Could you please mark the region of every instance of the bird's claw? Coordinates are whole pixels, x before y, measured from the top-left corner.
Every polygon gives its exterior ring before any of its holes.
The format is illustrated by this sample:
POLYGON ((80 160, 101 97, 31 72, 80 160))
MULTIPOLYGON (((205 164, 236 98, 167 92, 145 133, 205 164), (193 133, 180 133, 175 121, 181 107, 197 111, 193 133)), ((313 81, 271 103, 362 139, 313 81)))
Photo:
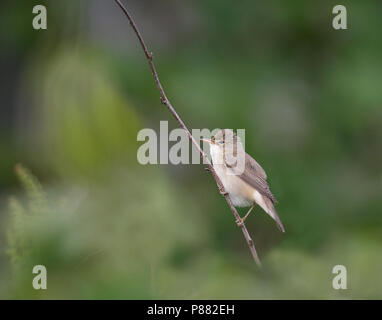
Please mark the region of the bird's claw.
POLYGON ((211 172, 211 169, 208 167, 206 167, 204 168, 206 172, 211 172))
POLYGON ((226 192, 224 188, 219 188, 220 195, 221 193, 224 197, 225 196, 229 193, 227 192, 226 192))
POLYGON ((244 221, 241 217, 240 219, 238 219, 234 222, 236 222, 238 227, 242 227, 244 223, 244 221))

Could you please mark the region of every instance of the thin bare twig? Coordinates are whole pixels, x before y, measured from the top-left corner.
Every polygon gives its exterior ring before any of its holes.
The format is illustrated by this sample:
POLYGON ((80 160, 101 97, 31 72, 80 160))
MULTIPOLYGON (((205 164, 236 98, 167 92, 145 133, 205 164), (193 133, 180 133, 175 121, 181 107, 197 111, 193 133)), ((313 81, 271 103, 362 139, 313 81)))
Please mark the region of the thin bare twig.
POLYGON ((159 91, 162 104, 164 104, 175 118, 180 125, 186 132, 193 145, 197 148, 202 158, 204 159, 218 186, 220 191, 224 196, 230 208, 236 219, 238 225, 241 229, 247 242, 253 258, 258 266, 260 267, 261 263, 256 251, 253 241, 244 223, 239 223, 240 217, 229 196, 225 191, 222 183, 220 179, 217 175, 211 163, 206 155, 194 138, 189 130, 178 114, 175 110, 167 97, 159 79, 153 60, 153 54, 149 52, 145 43, 132 17, 120 0, 114 0, 124 13, 128 19, 130 24, 134 31, 141 45, 147 60, 155 81, 157 87, 159 91))

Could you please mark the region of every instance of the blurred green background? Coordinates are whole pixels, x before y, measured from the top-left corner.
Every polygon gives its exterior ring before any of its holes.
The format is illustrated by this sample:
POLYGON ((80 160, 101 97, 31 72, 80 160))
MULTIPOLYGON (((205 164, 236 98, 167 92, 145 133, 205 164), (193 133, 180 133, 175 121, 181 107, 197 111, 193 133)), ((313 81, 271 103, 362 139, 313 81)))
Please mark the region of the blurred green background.
POLYGON ((267 1, 199 0, 125 0, 154 56, 161 80, 172 103, 190 128, 246 128, 246 150, 267 170, 271 187, 279 202, 277 209, 287 233, 281 234, 272 220, 258 207, 246 222, 264 266, 261 273, 252 260, 246 243, 212 177, 203 170, 203 165, 139 165, 136 158, 138 130, 146 127, 158 130, 160 120, 169 120, 170 130, 178 126, 167 110, 162 106, 149 69, 136 39, 124 15, 114 2, 101 0, 31 1, 1 1, 0 8, 0 84, 0 299, 141 299, 221 299, 305 299, 382 298, 382 199, 382 104, 382 26, 380 1, 340 1, 348 9, 348 30, 336 31, 332 27, 334 1, 276 0, 267 1), (32 28, 32 6, 43 3, 48 9, 48 30, 37 31, 32 28), (32 289, 32 266, 44 264, 48 272, 48 290, 32 289), (347 266, 348 290, 334 290, 332 268, 339 264, 347 266))

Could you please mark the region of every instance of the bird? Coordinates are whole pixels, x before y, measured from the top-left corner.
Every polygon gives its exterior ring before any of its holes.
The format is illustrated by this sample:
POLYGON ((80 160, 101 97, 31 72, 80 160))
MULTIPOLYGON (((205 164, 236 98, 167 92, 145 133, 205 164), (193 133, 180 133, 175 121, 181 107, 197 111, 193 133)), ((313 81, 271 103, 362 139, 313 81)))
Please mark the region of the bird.
POLYGON ((213 168, 223 185, 224 190, 220 190, 223 195, 228 194, 232 202, 235 207, 251 207, 244 217, 237 221, 238 225, 243 224, 257 203, 270 217, 274 219, 279 229, 285 233, 285 229, 276 211, 274 205, 278 202, 270 190, 267 180, 267 175, 265 171, 258 162, 245 152, 240 138, 230 129, 224 129, 219 131, 210 139, 200 139, 210 144, 210 152, 213 168))

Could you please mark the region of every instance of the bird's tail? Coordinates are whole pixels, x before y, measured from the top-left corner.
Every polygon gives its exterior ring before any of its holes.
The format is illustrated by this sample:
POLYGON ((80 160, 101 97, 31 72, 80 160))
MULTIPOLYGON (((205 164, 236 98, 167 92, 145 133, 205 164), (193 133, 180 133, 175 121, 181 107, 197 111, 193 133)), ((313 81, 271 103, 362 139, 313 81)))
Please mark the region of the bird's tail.
POLYGON ((265 207, 262 206, 262 207, 266 213, 272 217, 275 220, 280 231, 285 232, 284 226, 283 225, 274 207, 273 201, 269 199, 265 196, 263 196, 265 207))

